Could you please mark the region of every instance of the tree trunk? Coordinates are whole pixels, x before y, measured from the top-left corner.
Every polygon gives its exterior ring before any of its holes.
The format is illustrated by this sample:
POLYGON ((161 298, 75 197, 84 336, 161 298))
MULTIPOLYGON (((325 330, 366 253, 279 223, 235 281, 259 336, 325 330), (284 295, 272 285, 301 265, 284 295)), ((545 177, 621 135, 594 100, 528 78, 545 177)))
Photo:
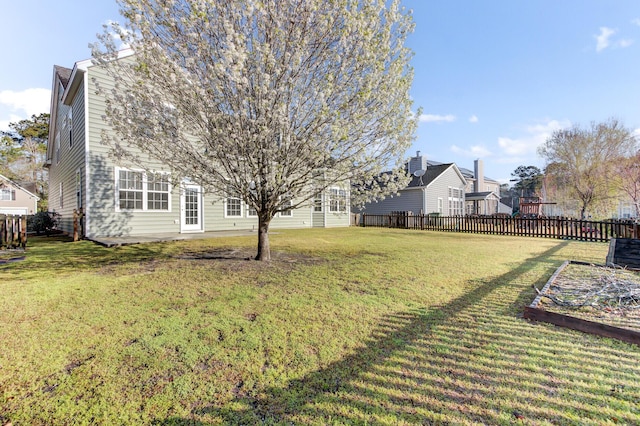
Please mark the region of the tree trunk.
POLYGON ((258 238, 258 251, 255 260, 264 261, 270 261, 270 248, 268 232, 270 222, 271 218, 267 215, 259 213, 258 238))
POLYGON ((586 213, 587 205, 583 203, 583 204, 581 208, 580 218, 583 220, 586 219, 586 213))

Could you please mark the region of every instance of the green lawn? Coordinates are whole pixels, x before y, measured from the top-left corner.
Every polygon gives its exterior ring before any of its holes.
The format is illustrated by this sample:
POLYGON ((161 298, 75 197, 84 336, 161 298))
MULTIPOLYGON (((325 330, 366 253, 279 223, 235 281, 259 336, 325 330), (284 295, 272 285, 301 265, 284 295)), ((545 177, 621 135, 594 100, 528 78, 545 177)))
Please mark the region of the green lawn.
POLYGON ((266 265, 246 259, 254 254, 256 239, 243 237, 142 245, 105 249, 88 242, 73 243, 53 238, 33 238, 24 261, 0 265, 0 425, 65 424, 314 424, 411 425, 434 424, 573 424, 577 425, 640 424, 640 347, 521 319, 522 311, 559 265, 566 259, 603 263, 608 245, 526 238, 363 228, 348 229, 283 231, 270 235, 274 260, 266 265))

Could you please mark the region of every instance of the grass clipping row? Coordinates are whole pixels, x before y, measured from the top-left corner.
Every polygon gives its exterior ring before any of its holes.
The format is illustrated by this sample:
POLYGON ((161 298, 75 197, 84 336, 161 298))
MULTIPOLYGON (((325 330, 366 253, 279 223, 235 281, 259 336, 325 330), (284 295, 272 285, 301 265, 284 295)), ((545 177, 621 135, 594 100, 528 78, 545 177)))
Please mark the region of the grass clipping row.
POLYGON ((640 331, 640 273, 623 269, 592 265, 568 264, 551 284, 540 302, 540 308, 549 311, 636 331, 640 331))

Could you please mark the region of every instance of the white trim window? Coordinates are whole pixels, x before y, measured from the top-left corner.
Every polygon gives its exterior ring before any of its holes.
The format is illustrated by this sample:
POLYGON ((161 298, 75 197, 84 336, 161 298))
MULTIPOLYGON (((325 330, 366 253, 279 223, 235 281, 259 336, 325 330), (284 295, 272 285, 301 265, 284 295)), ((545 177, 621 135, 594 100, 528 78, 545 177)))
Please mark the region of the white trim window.
POLYGON ((123 169, 119 169, 116 173, 116 182, 118 198, 117 199, 117 205, 119 210, 143 210, 143 197, 144 193, 143 186, 143 172, 123 169))
POLYGON ((291 198, 285 196, 282 202, 282 206, 283 210, 279 213, 280 217, 292 217, 293 215, 293 210, 291 209, 292 203, 291 198))
POLYGON ((336 213, 343 213, 347 211, 347 193, 345 189, 339 188, 331 188, 329 194, 329 211, 336 213))
POLYGON ((79 168, 76 172, 76 209, 78 209, 82 208, 82 195, 81 176, 81 172, 79 168))
POLYGON ((55 142, 55 157, 56 163, 57 165, 60 161, 60 131, 58 130, 56 131, 55 142))
POLYGON ((464 190, 459 188, 448 187, 448 216, 460 216, 464 214, 464 190))
POLYGON ((250 218, 257 217, 258 217, 257 211, 255 208, 248 205, 247 205, 246 209, 247 213, 246 212, 247 217, 252 217, 250 218))
POLYGON ((148 174, 140 170, 135 170, 116 168, 115 171, 117 201, 116 202, 116 211, 163 211, 170 212, 171 200, 169 175, 165 173, 160 173, 148 174))
POLYGON ((437 212, 442 215, 443 213, 443 198, 438 198, 438 208, 437 212))
POLYGON ((16 192, 14 189, 8 188, 4 188, 0 189, 0 201, 15 201, 16 199, 16 192))
POLYGON ((228 195, 225 201, 225 217, 242 217, 242 201, 240 197, 231 190, 229 190, 228 195))
POLYGON ((323 203, 322 192, 321 194, 320 192, 315 194, 313 201, 313 212, 323 212, 323 203))
POLYGON ((147 191, 147 210, 151 210, 168 211, 169 209, 170 188, 169 175, 162 173, 155 173, 153 174, 148 174, 146 183, 147 191))

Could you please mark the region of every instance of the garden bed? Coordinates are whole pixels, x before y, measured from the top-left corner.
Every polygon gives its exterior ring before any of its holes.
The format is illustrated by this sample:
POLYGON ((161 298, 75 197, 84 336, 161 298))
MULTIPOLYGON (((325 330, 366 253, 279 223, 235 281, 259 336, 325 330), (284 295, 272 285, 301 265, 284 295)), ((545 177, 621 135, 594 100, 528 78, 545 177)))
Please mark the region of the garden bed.
POLYGON ((538 291, 538 295, 531 305, 525 308, 524 317, 533 320, 548 322, 553 324, 602 336, 615 338, 640 345, 640 273, 623 269, 572 261, 567 261, 556 270, 543 289, 538 291))

